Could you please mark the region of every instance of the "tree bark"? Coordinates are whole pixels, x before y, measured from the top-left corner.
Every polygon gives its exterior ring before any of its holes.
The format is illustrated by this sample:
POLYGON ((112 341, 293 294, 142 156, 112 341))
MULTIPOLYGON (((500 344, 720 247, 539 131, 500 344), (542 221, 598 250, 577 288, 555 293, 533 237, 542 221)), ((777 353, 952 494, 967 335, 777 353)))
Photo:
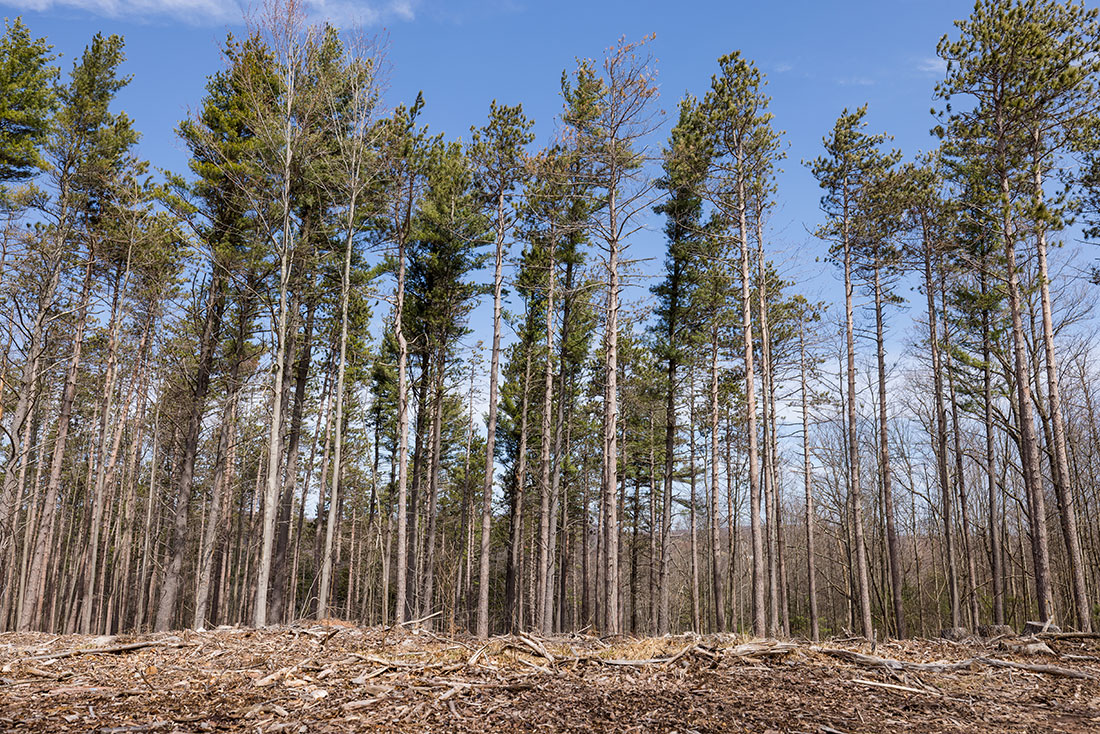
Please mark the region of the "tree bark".
POLYGON ((51 547, 57 519, 64 456, 66 451, 87 320, 87 312, 91 297, 94 267, 94 249, 89 247, 80 302, 77 312, 72 351, 60 403, 60 407, 47 487, 31 556, 26 589, 19 610, 16 627, 20 631, 28 631, 41 625, 42 605, 46 576, 51 556, 51 547))
MULTIPOLYGON (((1047 389, 1053 437, 1052 457, 1054 482, 1067 557, 1076 619, 1079 630, 1091 632, 1091 614, 1073 496, 1066 443, 1065 426, 1060 393, 1057 358, 1055 348, 1045 223, 1039 220, 1036 224, 1036 242, 1039 270, 1038 274, 1042 315, 1042 338, 1045 356, 1047 389)), ((1042 173, 1037 159, 1033 168, 1033 196, 1037 209, 1044 206, 1042 173)), ((1034 135, 1036 146, 1040 143, 1037 129, 1034 135)))
POLYGON ((893 481, 889 443, 889 428, 887 410, 887 386, 885 354, 883 289, 881 273, 881 262, 876 241, 875 246, 874 281, 873 285, 875 302, 876 354, 878 375, 879 419, 879 458, 883 495, 883 511, 885 515, 887 558, 896 634, 900 639, 908 636, 902 592, 903 587, 900 563, 900 550, 895 515, 893 492, 893 481))

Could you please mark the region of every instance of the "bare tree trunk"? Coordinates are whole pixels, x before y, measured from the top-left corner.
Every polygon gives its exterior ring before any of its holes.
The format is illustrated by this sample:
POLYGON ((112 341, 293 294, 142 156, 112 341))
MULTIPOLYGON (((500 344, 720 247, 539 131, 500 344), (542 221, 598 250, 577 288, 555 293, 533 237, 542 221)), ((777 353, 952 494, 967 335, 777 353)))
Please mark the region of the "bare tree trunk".
POLYGON ((288 560, 293 500, 298 478, 298 463, 303 415, 309 372, 312 356, 312 345, 315 305, 312 301, 308 304, 303 329, 303 336, 294 376, 295 385, 292 403, 286 458, 285 477, 278 508, 274 554, 272 568, 273 579, 269 609, 269 617, 277 623, 287 620, 288 585, 295 585, 298 579, 289 573, 288 560))
POLYGON ((171 628, 178 610, 178 596, 181 583, 183 560, 188 532, 189 510, 195 464, 217 344, 220 338, 225 299, 225 278, 220 264, 215 262, 213 266, 206 307, 206 315, 199 348, 199 355, 182 450, 181 466, 174 490, 176 505, 169 547, 169 557, 153 627, 157 631, 166 631, 171 628))
POLYGON ((409 502, 410 521, 409 525, 410 541, 407 575, 407 584, 412 588, 407 603, 406 613, 410 619, 418 618, 423 588, 422 581, 423 567, 422 563, 424 535, 421 531, 422 515, 422 494, 426 462, 430 461, 429 450, 429 441, 425 436, 425 432, 430 433, 429 387, 431 383, 432 367, 427 350, 418 351, 421 367, 416 386, 415 443, 409 502))
POLYGON ((397 431, 398 435, 397 522, 397 546, 395 566, 396 595, 394 620, 397 625, 405 621, 405 610, 407 603, 407 588, 408 540, 407 535, 408 513, 407 503, 408 465, 408 344, 404 334, 403 323, 406 271, 406 236, 409 229, 413 199, 413 176, 410 172, 409 189, 405 212, 405 225, 399 237, 397 267, 397 282, 394 330, 398 348, 398 397, 397 404, 398 422, 397 431))
POLYGON ((495 466, 495 438, 499 392, 498 380, 499 370, 503 279, 502 271, 505 246, 504 205, 504 193, 498 195, 493 292, 493 333, 491 355, 489 400, 487 422, 486 459, 482 497, 477 620, 477 637, 485 639, 489 634, 489 600, 490 540, 492 513, 492 495, 495 466))
POLYGON ((692 374, 689 390, 690 409, 689 426, 690 430, 689 449, 689 466, 690 506, 689 510, 690 536, 691 601, 692 607, 692 631, 697 633, 702 632, 702 623, 700 593, 700 574, 698 553, 697 504, 696 479, 697 475, 696 462, 696 400, 694 380, 694 372, 692 374))
MULTIPOLYGON (((1076 619, 1079 629, 1086 632, 1091 631, 1091 615, 1082 554, 1073 499, 1066 444, 1065 428, 1058 377, 1058 366, 1055 347, 1045 224, 1039 220, 1036 224, 1037 232, 1036 245, 1037 249, 1042 316, 1042 338, 1045 355, 1047 388, 1053 437, 1052 458, 1055 489, 1066 550, 1076 619)), ((1037 159, 1034 166, 1034 198, 1037 210, 1044 205, 1042 173, 1037 159)), ((1039 133, 1036 129, 1035 141, 1038 148, 1039 133)))
POLYGON ((755 378, 752 322, 751 285, 747 214, 746 180, 747 174, 743 148, 739 145, 737 152, 737 192, 741 265, 741 305, 745 398, 745 433, 747 437, 750 493, 750 521, 753 563, 752 582, 753 616, 753 634, 761 638, 766 632, 765 567, 763 530, 761 526, 761 484, 755 390, 755 378))
POLYGON ((87 321, 87 312, 92 292, 94 251, 89 247, 79 307, 77 311, 72 351, 60 403, 60 408, 46 492, 39 521, 38 532, 33 545, 25 592, 19 610, 16 627, 20 631, 27 631, 40 626, 42 617, 42 600, 45 590, 46 575, 51 556, 51 545, 56 525, 64 456, 66 450, 87 321))
POLYGON ((660 551, 659 596, 657 628, 657 635, 666 635, 670 632, 671 579, 671 502, 675 468, 675 450, 677 426, 676 398, 678 362, 675 343, 678 337, 679 303, 679 285, 681 277, 681 262, 678 258, 674 264, 669 299, 667 336, 670 353, 667 364, 665 387, 665 448, 660 536, 660 551))
POLYGON ((238 330, 236 351, 227 381, 228 388, 220 425, 210 506, 199 550, 198 563, 198 581, 192 626, 196 629, 205 627, 209 610, 211 589, 214 573, 216 548, 221 539, 223 527, 220 515, 229 486, 229 478, 232 474, 231 457, 231 446, 235 441, 237 405, 242 384, 239 378, 241 364, 245 358, 244 351, 246 337, 243 316, 238 330))
MULTIPOLYGON (((563 551, 561 561, 555 572, 555 560, 558 550, 558 508, 561 507, 562 520, 560 527, 566 533, 568 526, 568 502, 561 503, 562 466, 571 446, 574 393, 572 379, 567 385, 567 373, 572 376, 573 371, 568 363, 568 347, 570 335, 571 296, 573 288, 573 261, 567 261, 562 301, 562 331, 559 350, 558 400, 553 449, 554 454, 550 493, 550 528, 548 553, 550 560, 548 588, 553 590, 555 573, 560 581, 561 594, 558 599, 560 603, 557 616, 559 629, 564 628, 565 606, 565 579, 567 572, 566 562, 568 555, 567 538, 562 541, 563 551)), ((556 279, 556 270, 551 269, 552 277, 556 279)), ((551 619, 550 633, 553 631, 553 619, 551 619)), ((552 597, 552 591, 547 592, 552 597)))
POLYGON ((883 493, 883 510, 885 517, 887 558, 896 634, 900 639, 908 636, 902 593, 903 586, 900 562, 900 552, 895 515, 893 495, 893 481, 890 457, 888 420, 883 305, 883 290, 877 240, 875 246, 874 285, 875 310, 879 405, 879 462, 883 493))
POLYGON ((845 332, 847 359, 847 416, 849 425, 848 442, 849 477, 852 508, 852 521, 856 579, 860 605, 860 620, 863 636, 870 640, 874 637, 873 621, 871 609, 870 588, 863 523, 863 500, 862 502, 856 405, 856 373, 854 331, 854 318, 851 240, 849 232, 848 216, 846 211, 842 225, 845 290, 845 332))
POLYGON ((820 635, 820 629, 816 585, 816 557, 814 520, 815 514, 811 474, 809 424, 809 400, 807 384, 807 363, 805 339, 805 312, 801 312, 799 323, 800 375, 802 423, 803 435, 802 445, 803 455, 805 491, 805 516, 807 561, 809 613, 812 640, 818 642, 820 635))
POLYGON ((528 430, 528 410, 531 370, 531 355, 529 350, 526 356, 520 418, 520 433, 514 479, 514 495, 510 528, 510 552, 506 578, 506 597, 511 629, 517 631, 523 629, 523 618, 521 597, 522 541, 524 516, 523 511, 526 477, 528 430))
POLYGON ((940 485, 944 528, 945 556, 952 628, 960 626, 961 614, 953 536, 952 505, 947 459, 947 422, 944 402, 943 375, 940 354, 939 331, 935 301, 936 286, 933 279, 932 248, 936 245, 931 241, 928 225, 924 223, 925 230, 923 247, 924 283, 927 300, 929 336, 929 347, 932 364, 935 406, 935 449, 938 479, 940 485))
MULTIPOLYGON (((16 404, 9 427, 12 444, 8 457, 0 503, 0 528, 9 527, 23 493, 25 477, 32 448, 30 441, 34 410, 39 392, 39 372, 45 347, 47 322, 56 299, 61 273, 61 260, 58 256, 50 259, 47 283, 40 296, 28 339, 29 345, 26 350, 16 404), (15 443, 15 436, 21 436, 19 443, 15 443)), ((9 571, 15 570, 15 535, 5 533, 0 538, 0 559, 7 555, 9 571)), ((5 598, 8 598, 9 588, 5 584, 5 598)))
POLYGON ((436 558, 435 558, 437 523, 437 506, 439 487, 439 476, 441 469, 441 439, 446 366, 446 344, 440 344, 437 351, 437 367, 435 379, 435 390, 431 428, 431 458, 429 471, 428 524, 426 535, 423 565, 425 572, 424 590, 421 611, 424 616, 432 614, 436 558))
POLYGON ((107 424, 112 411, 116 389, 119 334, 122 319, 120 306, 122 293, 127 289, 130 273, 130 255, 128 251, 124 274, 117 269, 115 274, 109 330, 107 363, 105 373, 103 390, 104 398, 99 427, 97 468, 93 490, 89 539, 86 546, 87 558, 82 581, 83 591, 80 614, 79 630, 86 634, 92 633, 93 614, 99 558, 100 537, 104 520, 104 495, 109 484, 113 481, 121 444, 122 432, 132 396, 133 382, 118 415, 108 444, 107 424))
POLYGON ((997 150, 1001 205, 1001 235, 1005 254, 1014 357, 1014 378, 1016 383, 1021 460, 1028 503, 1037 606, 1041 621, 1052 620, 1054 615, 1050 573, 1049 543, 1046 525, 1045 499, 1040 470, 1038 441, 1035 432, 1032 398, 1022 314, 1020 286, 1016 257, 1016 230, 1012 218, 1011 183, 1008 173, 1004 112, 999 106, 996 112, 997 150))
POLYGON ((268 621, 268 606, 279 496, 284 401, 283 386, 288 359, 289 289, 296 249, 293 222, 292 186, 295 182, 297 157, 303 153, 300 131, 309 125, 297 115, 304 91, 301 77, 314 43, 311 29, 303 39, 301 32, 305 19, 303 8, 295 2, 273 10, 268 21, 270 33, 274 36, 281 90, 281 106, 270 127, 279 129, 272 134, 279 148, 277 179, 280 185, 279 197, 274 201, 279 215, 278 231, 268 231, 268 238, 278 258, 278 304, 273 336, 275 341, 273 393, 261 527, 261 549, 257 567, 256 593, 252 617, 253 627, 264 627, 268 621))
MULTIPOLYGON (((338 499, 342 468, 343 433, 345 428, 344 414, 345 377, 347 360, 348 318, 350 287, 350 272, 353 249, 354 229, 349 226, 346 234, 344 259, 341 280, 340 311, 341 315, 340 348, 336 385, 335 430, 331 487, 329 499, 328 520, 326 524, 317 612, 318 619, 324 619, 328 613, 328 600, 332 583, 333 541, 339 506, 338 499)), ((350 207, 354 211, 354 197, 350 207)))
MULTIPOLYGON (((616 634, 620 632, 619 603, 619 568, 618 553, 619 541, 617 492, 618 488, 618 352, 619 270, 618 211, 616 201, 617 190, 615 185, 608 188, 608 231, 611 235, 607 242, 607 311, 605 333, 605 377, 606 381, 603 422, 603 477, 604 579, 605 634, 616 634)), ((611 180, 617 179, 612 172, 611 180)))
POLYGON ((945 342, 948 346, 945 366, 948 378, 948 387, 951 404, 956 481, 959 503, 964 555, 966 559, 968 578, 967 598, 969 615, 974 629, 980 622, 977 592, 977 575, 974 555, 972 551, 969 515, 961 438, 961 428, 958 412, 958 404, 954 384, 953 371, 950 360, 950 342, 945 334, 945 342))
POLYGON ((711 369, 710 392, 711 433, 710 520, 710 568, 713 587, 715 623, 717 632, 727 632, 727 623, 725 613, 725 597, 720 555, 719 516, 719 446, 718 437, 720 422, 718 356, 719 358, 719 328, 716 320, 712 327, 711 342, 711 369))
MULTIPOLYGON (((137 405, 132 423, 132 436, 125 465, 128 470, 123 482, 125 499, 121 521, 122 529, 120 542, 121 558, 115 571, 111 601, 117 611, 115 615, 119 629, 138 626, 128 624, 131 597, 133 592, 133 554, 136 549, 135 533, 137 502, 137 486, 141 467, 138 460, 139 450, 145 439, 149 376, 148 346, 138 355, 139 369, 137 373, 137 405)), ((155 329, 156 318, 152 315, 147 322, 145 344, 148 345, 148 337, 155 329)))
POLYGON ((551 484, 551 414, 553 407, 553 361, 554 339, 555 277, 556 266, 554 250, 556 243, 552 241, 549 245, 548 280, 546 311, 546 360, 544 374, 544 394, 541 427, 540 479, 540 532, 538 576, 539 582, 538 628, 544 636, 552 633, 553 575, 550 567, 554 559, 550 552, 552 529, 552 518, 556 510, 551 484))

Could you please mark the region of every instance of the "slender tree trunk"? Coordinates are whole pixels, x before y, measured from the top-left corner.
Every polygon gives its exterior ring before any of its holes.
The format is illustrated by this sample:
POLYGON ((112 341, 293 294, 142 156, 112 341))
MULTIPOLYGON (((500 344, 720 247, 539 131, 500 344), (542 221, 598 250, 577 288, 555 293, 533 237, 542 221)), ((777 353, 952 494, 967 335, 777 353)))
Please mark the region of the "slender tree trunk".
MULTIPOLYGON (((343 434, 345 429, 344 411, 345 381, 347 358, 347 343, 349 335, 348 321, 350 286, 350 275, 354 231, 350 226, 347 232, 341 282, 340 307, 341 321, 339 358, 336 385, 335 430, 331 487, 329 498, 328 520, 326 524, 318 601, 318 619, 328 617, 328 604, 332 580, 333 552, 334 533, 339 509, 338 495, 342 473, 343 434)), ((354 210, 354 197, 351 206, 354 210)))
POLYGON ((274 554, 272 566, 273 578, 268 616, 275 622, 288 621, 288 586, 297 584, 297 577, 291 575, 288 560, 293 502, 298 476, 298 461, 300 450, 301 433, 308 380, 312 357, 312 344, 315 304, 311 301, 307 306, 307 313, 304 321, 302 342, 294 372, 294 388, 289 429, 284 482, 278 508, 274 554))
POLYGON ((407 603, 407 584, 408 542, 407 533, 408 511, 407 505, 408 463, 408 379, 407 375, 408 345, 403 328, 406 269, 406 237, 411 219, 411 209, 414 197, 412 176, 410 173, 409 188, 405 212, 405 226, 399 236, 395 317, 394 326, 398 350, 398 398, 397 403, 398 423, 397 428, 398 440, 397 515, 397 546, 395 566, 396 595, 394 620, 397 625, 405 621, 405 610, 407 603))
POLYGON ((860 620, 863 636, 873 640, 874 634, 871 606, 870 588, 863 522, 863 505, 861 485, 856 404, 856 372, 854 330, 854 317, 852 265, 852 246, 849 230, 848 216, 846 211, 842 226, 845 290, 845 299, 847 370, 847 416, 849 425, 848 442, 849 477, 852 508, 852 520, 856 578, 859 601, 860 620))
POLYGON ((682 262, 677 258, 673 266, 674 270, 670 279, 669 305, 667 318, 668 328, 666 335, 669 351, 666 373, 665 416, 665 446, 660 537, 660 554, 659 595, 657 635, 669 634, 671 624, 670 616, 671 596, 671 542, 672 506, 671 502, 675 468, 675 450, 677 425, 676 393, 679 362, 677 350, 681 272, 682 262))
POLYGON ((514 479, 514 492, 512 514, 510 525, 510 547, 509 562, 506 574, 506 598, 512 631, 520 631, 523 627, 523 617, 521 597, 521 588, 524 510, 523 506, 525 494, 528 432, 528 411, 531 369, 531 355, 529 349, 526 355, 520 418, 520 433, 514 479))
POLYGON ((697 495, 696 442, 696 399, 693 373, 689 390, 690 408, 689 425, 690 429, 689 452, 689 467, 690 505, 689 509, 690 537, 691 599, 692 611, 692 631, 698 633, 702 632, 701 604, 700 595, 700 574, 698 552, 697 495))
POLYGON ((219 263, 213 263, 205 320, 199 350, 199 355, 182 450, 181 466, 174 490, 176 505, 169 546, 169 556, 154 624, 155 631, 167 631, 175 621, 178 610, 178 597, 182 579, 182 570, 189 525, 189 512, 195 465, 216 349, 220 336, 225 300, 225 280, 219 263))
MULTIPOLYGON (((617 191, 614 184, 608 188, 608 231, 611 235, 608 240, 607 273, 607 316, 605 336, 605 377, 606 381, 603 422, 603 442, 604 538, 604 584, 605 634, 618 634, 621 630, 619 614, 619 571, 618 474, 618 358, 619 258, 617 191)), ((610 180, 617 181, 617 174, 612 170, 610 180)))
POLYGON ((1043 622, 1053 619, 1054 613, 1050 574, 1049 544, 1046 523, 1045 497, 1040 473, 1038 440, 1035 431, 1027 349, 1023 327, 1019 274, 1016 259, 1016 230, 1012 219, 1011 182, 1008 172, 1007 134, 1005 127, 1004 111, 999 105, 996 111, 997 153, 1000 190, 1001 222, 1001 235, 1005 253, 1014 360, 1013 368, 1017 395, 1021 461, 1028 504, 1036 597, 1039 616, 1043 622))
POLYGON ((799 323, 800 379, 803 439, 802 443, 804 470, 805 494, 805 517, 807 562, 809 614, 812 639, 816 643, 820 637, 820 629, 816 585, 815 515, 812 482, 812 472, 810 460, 809 415, 809 400, 807 382, 807 360, 805 340, 805 314, 801 313, 799 323))
POLYGON ((39 521, 39 529, 34 541, 27 578, 26 590, 20 605, 16 626, 19 631, 26 631, 41 626, 43 600, 47 571, 51 558, 51 543, 55 532, 60 494, 63 464, 68 438, 87 321, 87 312, 91 297, 94 267, 94 251, 89 247, 80 302, 77 313, 72 351, 62 394, 46 492, 39 521))
POLYGON ((933 280, 932 251, 934 245, 929 236, 925 225, 925 238, 923 250, 924 272, 924 287, 926 292, 929 335, 929 347, 932 365, 935 407, 935 452, 942 502, 947 580, 952 628, 961 625, 961 614, 953 536, 952 505, 947 459, 947 423, 944 400, 943 376, 940 353, 939 328, 937 324, 937 309, 935 303, 936 287, 933 280))
POLYGON ((553 576, 551 566, 554 559, 551 553, 552 520, 556 511, 555 503, 556 497, 552 497, 551 460, 551 414, 553 407, 553 374, 555 283, 556 275, 555 252, 556 242, 551 241, 548 247, 548 284, 546 310, 546 360, 544 372, 544 394, 542 415, 540 464, 541 484, 541 499, 539 563, 539 615, 538 626, 542 635, 549 635, 552 631, 553 576))
POLYGON ((235 440, 237 406, 241 389, 240 368, 245 356, 243 352, 245 346, 244 321, 242 317, 237 336, 236 351, 227 381, 227 393, 220 424, 213 482, 213 491, 199 550, 198 563, 198 581, 192 626, 197 630, 206 626, 210 603, 211 588, 215 569, 215 552, 221 538, 223 528, 220 516, 232 471, 230 461, 232 452, 231 447, 235 440))
MULTIPOLYGON (((61 262, 59 257, 50 260, 46 286, 38 300, 38 305, 30 331, 28 348, 25 354, 15 411, 11 414, 9 429, 13 441, 6 466, 2 493, 0 497, 0 527, 9 527, 24 491, 24 480, 32 449, 30 440, 33 415, 39 391, 39 372, 45 347, 47 323, 56 300, 61 273, 61 262), (18 444, 13 442, 15 436, 23 436, 18 444)), ((9 554, 9 570, 14 569, 15 547, 14 534, 4 533, 0 538, 0 559, 9 554)))
POLYGON ((490 628, 489 613, 490 541, 492 513, 492 496, 495 460, 495 437, 497 418, 497 405, 499 394, 498 380, 499 370, 503 279, 503 262, 505 246, 504 192, 498 194, 493 292, 493 331, 491 355, 489 400, 487 423, 486 459, 482 497, 477 620, 477 636, 483 639, 488 637, 490 628))
POLYGON ((885 352, 882 275, 876 241, 875 250, 874 287, 879 404, 879 461, 883 493, 883 510, 885 517, 887 558, 893 611, 897 636, 902 639, 908 636, 902 593, 903 588, 898 535, 896 525, 893 494, 893 480, 890 457, 885 352))
POLYGON ((746 181, 747 172, 743 149, 739 146, 737 152, 737 188, 741 260, 741 305, 745 398, 745 432, 748 443, 749 482, 750 488, 750 522, 753 564, 752 581, 753 616, 753 634, 762 638, 766 632, 765 576, 764 539, 761 524, 761 485, 755 391, 755 378, 752 321, 751 284, 747 214, 746 181))
MULTIPOLYGON (((993 623, 999 625, 1005 624, 1004 589, 1004 572, 1002 564, 1001 533, 998 518, 998 503, 999 495, 995 473, 995 446, 993 416, 992 374, 991 370, 992 348, 990 317, 990 308, 983 305, 982 314, 983 383, 985 443, 985 467, 987 482, 988 512, 988 528, 990 536, 990 547, 993 602, 993 623)), ((983 266, 980 272, 980 282, 981 294, 984 305, 988 293, 987 274, 988 258, 983 257, 983 266)))
MULTIPOLYGON (((1062 409, 1055 348, 1049 272, 1047 260, 1047 244, 1045 223, 1040 221, 1036 223, 1036 236, 1042 316, 1042 338, 1045 355, 1046 376, 1053 440, 1052 451, 1054 482, 1067 557, 1076 619, 1079 630, 1091 632, 1091 614, 1073 497, 1066 444, 1065 425, 1062 409)), ((1037 209, 1044 205, 1042 173, 1037 159, 1033 168, 1034 178, 1033 194, 1037 209)), ((1035 143, 1038 148, 1039 132, 1035 131, 1035 143)))
MULTIPOLYGON (((439 489, 439 477, 441 469, 442 430, 447 348, 445 343, 441 343, 438 348, 435 392, 431 425, 431 457, 429 473, 428 522, 423 560, 425 575, 424 591, 421 612, 425 616, 433 612, 435 568, 436 562, 437 505, 439 489)), ((429 620, 428 627, 433 624, 429 620)))
POLYGON ((725 613, 725 597, 720 555, 719 518, 719 445, 718 436, 720 424, 718 349, 719 329, 717 320, 712 327, 711 342, 711 369, 710 392, 711 433, 710 520, 710 566, 713 589, 715 623, 717 632, 727 632, 727 623, 725 613))

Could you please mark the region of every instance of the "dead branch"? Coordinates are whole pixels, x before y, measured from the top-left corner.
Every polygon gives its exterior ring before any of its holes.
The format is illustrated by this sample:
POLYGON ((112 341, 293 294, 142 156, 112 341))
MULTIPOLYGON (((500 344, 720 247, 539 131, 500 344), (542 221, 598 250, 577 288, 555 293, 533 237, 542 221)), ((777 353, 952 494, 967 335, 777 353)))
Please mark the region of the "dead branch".
POLYGON ((19 662, 38 660, 58 659, 81 655, 96 654, 116 654, 135 651, 152 647, 177 648, 189 646, 185 643, 177 641, 170 642, 166 641, 143 641, 138 642, 99 648, 77 648, 51 653, 20 658, 19 662))
POLYGON ((809 650, 867 667, 876 667, 891 670, 910 670, 940 673, 946 673, 972 670, 977 666, 984 665, 990 667, 1010 668, 1056 676, 1080 679, 1096 679, 1095 675, 1082 671, 1050 665, 1036 664, 1026 664, 986 657, 974 657, 954 663, 916 663, 868 655, 848 650, 834 648, 813 647, 809 650))

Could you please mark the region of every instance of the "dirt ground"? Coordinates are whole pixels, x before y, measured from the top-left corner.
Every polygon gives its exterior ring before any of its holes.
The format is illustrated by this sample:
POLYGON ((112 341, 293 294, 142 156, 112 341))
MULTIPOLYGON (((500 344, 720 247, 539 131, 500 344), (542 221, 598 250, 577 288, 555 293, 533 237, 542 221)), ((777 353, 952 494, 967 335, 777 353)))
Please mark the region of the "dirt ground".
POLYGON ((449 637, 422 630, 359 628, 333 623, 262 630, 224 628, 203 632, 101 638, 39 634, 0 634, 0 732, 258 732, 677 732, 681 734, 716 732, 1100 732, 1100 639, 1070 638, 892 642, 875 646, 857 641, 830 641, 819 646, 727 636, 600 639, 588 636, 495 638, 486 645, 470 637, 449 637))

